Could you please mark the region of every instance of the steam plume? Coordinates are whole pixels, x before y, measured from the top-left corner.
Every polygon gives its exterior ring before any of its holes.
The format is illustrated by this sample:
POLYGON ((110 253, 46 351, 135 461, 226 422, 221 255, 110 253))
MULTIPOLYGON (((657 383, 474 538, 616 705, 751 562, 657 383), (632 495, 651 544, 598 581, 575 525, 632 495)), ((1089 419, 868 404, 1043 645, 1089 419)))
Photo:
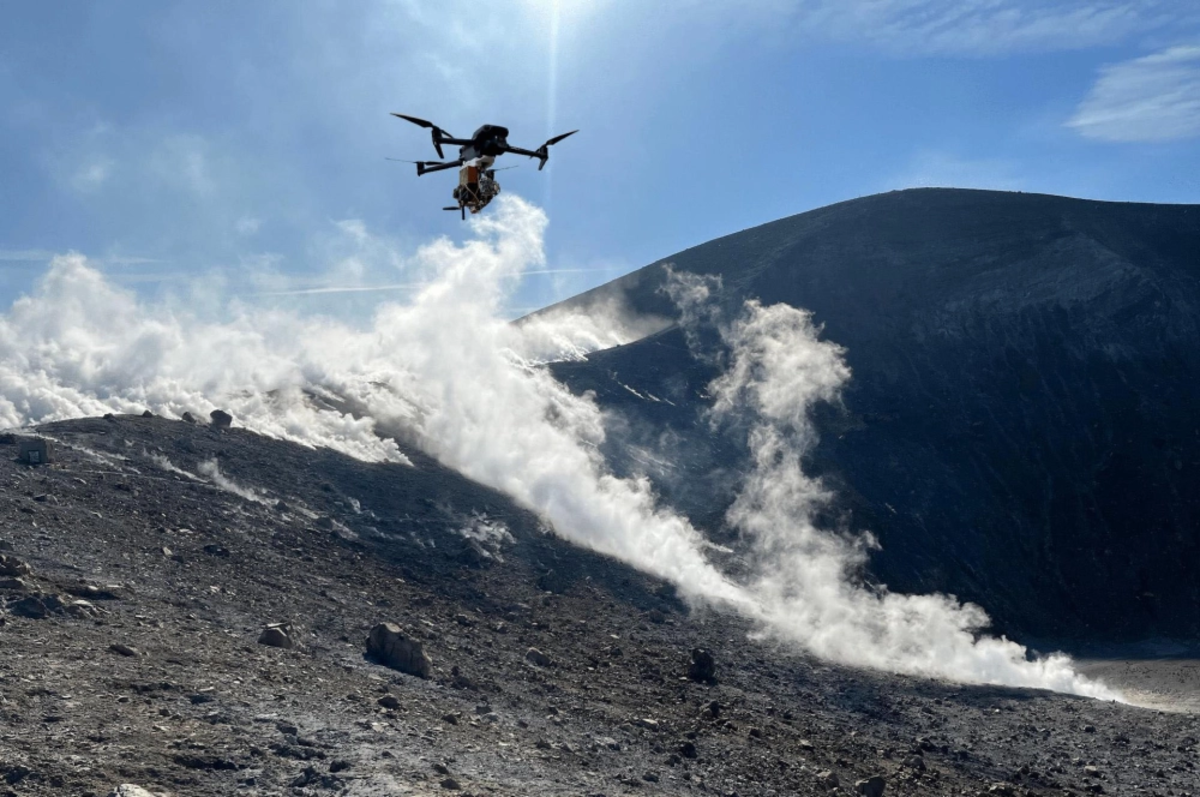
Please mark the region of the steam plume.
POLYGON ((328 446, 365 460, 407 462, 402 446, 418 446, 468 476, 501 490, 547 519, 562 536, 675 582, 688 597, 725 603, 758 619, 765 630, 834 660, 955 679, 1029 685, 1103 696, 1103 689, 1076 676, 1064 658, 1028 663, 1019 645, 973 635, 986 620, 982 610, 939 596, 903 596, 867 592, 848 577, 865 555, 863 543, 823 533, 810 520, 824 493, 801 469, 802 456, 814 438, 807 414, 814 402, 833 399, 848 375, 837 346, 820 341, 806 314, 793 308, 749 305, 742 318, 724 329, 730 350, 728 374, 713 385, 718 417, 749 411, 755 467, 728 516, 753 542, 758 574, 747 583, 736 583, 707 561, 702 537, 684 518, 659 504, 648 480, 614 477, 599 452, 606 433, 601 412, 589 398, 573 396, 536 363, 622 342, 636 329, 568 316, 519 325, 503 321, 504 304, 524 270, 543 266, 544 213, 517 198, 503 197, 494 215, 472 222, 473 239, 460 246, 440 239, 418 250, 411 261, 425 279, 407 303, 381 303, 364 329, 327 319, 229 302, 220 319, 207 319, 116 289, 79 254, 56 258, 34 294, 18 300, 0 320, 0 425, 16 426, 111 412, 153 412, 173 417, 225 407, 247 428, 314 446, 328 446))

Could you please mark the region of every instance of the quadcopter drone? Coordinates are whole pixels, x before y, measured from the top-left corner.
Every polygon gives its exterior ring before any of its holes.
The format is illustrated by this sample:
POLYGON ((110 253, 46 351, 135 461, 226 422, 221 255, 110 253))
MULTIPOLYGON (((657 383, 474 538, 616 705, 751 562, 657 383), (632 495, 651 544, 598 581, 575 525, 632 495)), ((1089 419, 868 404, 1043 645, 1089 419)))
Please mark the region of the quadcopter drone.
POLYGON ((501 191, 492 165, 498 155, 512 153, 539 159, 538 171, 542 170, 548 159, 548 148, 574 134, 577 130, 553 137, 535 151, 511 146, 507 142, 508 128, 496 125, 483 125, 468 139, 458 139, 428 121, 397 113, 392 115, 431 130, 433 145, 440 158, 444 158, 442 144, 459 146, 459 158, 451 161, 415 161, 418 176, 428 173, 456 168, 460 169, 459 185, 454 189, 453 197, 458 203, 443 210, 458 210, 464 220, 468 209, 474 215, 484 208, 501 191))

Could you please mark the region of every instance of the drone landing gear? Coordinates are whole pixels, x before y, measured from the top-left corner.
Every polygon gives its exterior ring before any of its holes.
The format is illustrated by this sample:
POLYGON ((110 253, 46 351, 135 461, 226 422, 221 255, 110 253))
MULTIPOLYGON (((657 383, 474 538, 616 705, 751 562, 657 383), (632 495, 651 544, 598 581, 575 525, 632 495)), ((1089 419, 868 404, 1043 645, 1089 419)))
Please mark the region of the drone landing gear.
POLYGON ((465 222, 465 214, 466 212, 465 205, 461 206, 454 206, 444 207, 443 210, 450 211, 458 210, 461 211, 461 217, 465 222))

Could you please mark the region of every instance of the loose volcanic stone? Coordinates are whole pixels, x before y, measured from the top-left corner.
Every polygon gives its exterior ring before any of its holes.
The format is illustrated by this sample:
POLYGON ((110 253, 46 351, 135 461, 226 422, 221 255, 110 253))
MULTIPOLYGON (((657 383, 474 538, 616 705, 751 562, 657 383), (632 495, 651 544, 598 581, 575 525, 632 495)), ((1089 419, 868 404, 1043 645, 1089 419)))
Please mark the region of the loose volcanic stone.
POLYGON ((379 623, 371 629, 366 646, 367 654, 386 666, 422 678, 430 678, 432 663, 420 642, 407 636, 398 625, 391 623, 379 623))
POLYGON ((261 633, 258 639, 258 643, 264 645, 278 648, 291 649, 294 644, 290 636, 285 629, 285 627, 280 625, 269 625, 261 633))

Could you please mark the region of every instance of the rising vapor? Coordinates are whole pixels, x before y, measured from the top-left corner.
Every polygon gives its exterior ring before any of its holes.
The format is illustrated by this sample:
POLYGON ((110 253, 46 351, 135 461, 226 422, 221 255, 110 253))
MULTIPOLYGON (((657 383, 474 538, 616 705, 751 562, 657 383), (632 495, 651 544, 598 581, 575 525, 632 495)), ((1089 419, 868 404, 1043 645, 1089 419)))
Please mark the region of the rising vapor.
MULTIPOLYGON (((838 347, 820 340, 806 312, 785 306, 746 305, 742 317, 722 326, 729 370, 713 384, 714 423, 740 413, 748 425, 755 465, 727 518, 751 541, 755 576, 736 582, 708 561, 703 537, 686 519, 660 504, 648 480, 615 477, 599 453, 606 434, 602 413, 589 397, 574 396, 538 364, 629 341, 642 330, 621 321, 618 307, 606 313, 541 318, 520 325, 504 321, 504 307, 524 271, 544 267, 545 213, 515 197, 501 197, 495 215, 472 221, 473 238, 460 246, 440 238, 414 254, 423 280, 409 299, 381 304, 362 330, 328 319, 230 302, 220 322, 145 302, 113 286, 79 254, 55 258, 35 293, 19 300, 0 319, 0 425, 19 426, 104 413, 153 411, 173 418, 223 407, 254 431, 312 446, 327 446, 364 460, 407 462, 402 448, 415 445, 462 473, 508 494, 546 519, 561 536, 674 582, 689 599, 728 605, 758 620, 765 632, 837 661, 963 681, 1035 686, 1105 697, 1111 693, 1077 675, 1064 657, 1027 662, 1023 647, 977 634, 987 623, 983 610, 943 596, 906 596, 868 590, 854 582, 853 571, 864 562, 869 540, 840 537, 814 527, 812 515, 826 498, 820 485, 803 474, 802 459, 815 438, 808 414, 816 402, 833 400, 849 375, 838 347)), ((693 283, 677 298, 692 317, 713 317, 703 306, 710 287, 693 283)))
MULTIPOLYGON (((768 306, 749 300, 738 319, 720 328, 729 352, 729 367, 709 387, 715 399, 711 414, 715 423, 732 418, 749 427, 748 440, 753 465, 727 515, 727 521, 750 542, 754 576, 748 585, 766 634, 797 642, 820 657, 848 664, 961 681, 1045 688, 1111 699, 1117 695, 1075 672, 1068 657, 1057 655, 1030 661, 1024 646, 980 633, 990 624, 985 610, 944 595, 904 595, 862 585, 856 577, 876 543, 870 533, 853 537, 817 528, 813 517, 831 498, 819 481, 804 474, 803 460, 818 438, 809 413, 818 402, 834 401, 850 376, 841 347, 822 339, 808 312, 783 304, 768 306)), ((704 296, 696 288, 676 295, 704 296)), ((676 281, 697 282, 686 275, 676 275, 676 281)))

